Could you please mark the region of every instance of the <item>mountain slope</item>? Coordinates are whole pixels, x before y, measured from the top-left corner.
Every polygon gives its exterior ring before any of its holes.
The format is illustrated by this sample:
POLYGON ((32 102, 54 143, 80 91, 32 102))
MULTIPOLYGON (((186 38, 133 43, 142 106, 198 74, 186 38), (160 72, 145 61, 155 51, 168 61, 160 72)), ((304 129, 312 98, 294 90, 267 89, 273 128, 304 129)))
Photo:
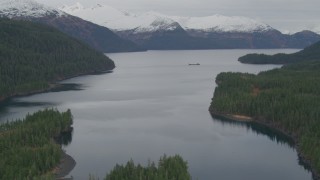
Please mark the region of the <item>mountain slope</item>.
POLYGON ((107 28, 92 23, 70 15, 60 10, 45 6, 36 2, 32 0, 0 0, 0 17, 6 17, 12 19, 30 20, 31 21, 38 22, 52 26, 74 37, 87 43, 92 47, 100 51, 105 52, 137 51, 142 49, 132 42, 131 41, 122 39, 107 28))
POLYGON ((284 64, 301 62, 306 61, 314 61, 312 60, 320 61, 320 41, 318 42, 305 48, 305 49, 295 53, 291 54, 278 54, 274 55, 256 54, 250 54, 243 56, 239 58, 239 61, 243 63, 256 64, 284 64))
POLYGON ((235 48, 303 48, 320 40, 320 35, 313 33, 299 33, 291 36, 283 34, 279 31, 266 24, 260 22, 250 18, 233 16, 229 17, 220 15, 216 15, 204 17, 188 17, 168 16, 155 12, 151 12, 135 14, 124 11, 105 5, 98 4, 90 7, 85 7, 78 3, 71 6, 62 6, 61 10, 87 20, 109 28, 123 38, 130 40, 142 46, 147 49, 215 49, 222 48, 226 49, 235 48))
POLYGON ((143 50, 143 49, 130 40, 126 40, 120 37, 110 30, 104 27, 95 24, 88 21, 85 21, 80 18, 67 15, 69 16, 64 16, 57 18, 45 17, 34 19, 31 21, 42 23, 47 25, 52 26, 69 35, 85 42, 95 49, 105 53, 116 52, 128 52, 139 51, 143 50))
POLYGON ((111 70, 115 67, 114 62, 103 54, 90 48, 81 42, 53 28, 36 23, 32 23, 28 21, 18 21, 0 18, 0 100, 11 96, 39 91, 49 88, 49 84, 59 80, 83 74, 111 70))
POLYGON ((141 14, 134 14, 119 10, 109 6, 98 4, 89 8, 83 7, 79 2, 74 5, 70 6, 65 6, 61 7, 61 10, 89 21, 93 22, 102 26, 107 27, 111 29, 121 37, 132 41, 141 46, 148 49, 184 49, 185 43, 189 37, 182 27, 176 22, 169 18, 160 14, 153 12, 149 12, 141 14))
POLYGON ((319 41, 319 34, 318 34, 314 32, 305 30, 305 31, 298 32, 290 36, 289 42, 292 46, 290 47, 295 48, 299 48, 301 47, 301 43, 305 43, 303 47, 306 47, 313 44, 318 41, 319 41))

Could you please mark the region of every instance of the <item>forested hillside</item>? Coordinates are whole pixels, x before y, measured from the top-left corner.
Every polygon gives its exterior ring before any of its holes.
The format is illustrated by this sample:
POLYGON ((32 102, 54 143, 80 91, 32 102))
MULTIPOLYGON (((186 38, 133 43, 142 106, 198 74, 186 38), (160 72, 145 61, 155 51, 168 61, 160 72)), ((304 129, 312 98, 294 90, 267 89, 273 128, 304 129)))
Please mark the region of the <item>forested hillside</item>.
POLYGON ((277 54, 273 55, 257 54, 250 54, 243 56, 239 58, 239 61, 243 63, 256 64, 284 64, 301 62, 306 61, 316 60, 320 60, 320 42, 318 42, 314 44, 305 48, 305 49, 293 54, 277 54))
POLYGON ((6 180, 13 179, 54 179, 53 170, 60 162, 62 154, 61 146, 55 143, 54 138, 57 138, 63 132, 69 131, 73 122, 70 110, 62 113, 55 110, 43 110, 31 115, 27 115, 25 119, 6 123, 0 125, 0 179, 6 180))
POLYGON ((295 139, 298 150, 301 152, 303 159, 309 162, 315 172, 320 172, 320 80, 320 61, 308 61, 301 63, 287 65, 280 69, 276 69, 261 73, 257 75, 241 73, 222 73, 217 76, 216 81, 218 86, 215 90, 210 108, 210 112, 215 115, 222 115, 230 117, 236 115, 252 117, 252 119, 269 125, 285 132, 295 139))
POLYGON ((46 89, 55 81, 82 74, 110 70, 115 67, 113 61, 101 53, 90 48, 79 41, 69 37, 53 28, 42 25, 24 21, 16 21, 5 19, 0 19, 0 99, 10 96, 46 89))

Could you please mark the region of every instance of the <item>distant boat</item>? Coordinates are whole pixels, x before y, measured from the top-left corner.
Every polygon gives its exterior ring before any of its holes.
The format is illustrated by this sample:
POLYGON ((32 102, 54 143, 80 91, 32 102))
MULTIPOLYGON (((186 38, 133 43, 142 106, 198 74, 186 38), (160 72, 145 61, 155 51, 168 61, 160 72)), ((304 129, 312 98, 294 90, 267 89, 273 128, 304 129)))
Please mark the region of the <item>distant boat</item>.
POLYGON ((194 64, 188 64, 191 65, 200 65, 200 63, 196 63, 194 64))

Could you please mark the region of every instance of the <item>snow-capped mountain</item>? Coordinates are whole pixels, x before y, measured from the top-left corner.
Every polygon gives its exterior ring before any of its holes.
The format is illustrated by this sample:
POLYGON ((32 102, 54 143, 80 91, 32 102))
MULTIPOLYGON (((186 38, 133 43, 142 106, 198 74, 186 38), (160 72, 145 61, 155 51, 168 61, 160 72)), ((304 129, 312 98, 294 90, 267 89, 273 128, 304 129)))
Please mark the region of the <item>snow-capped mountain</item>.
POLYGON ((255 20, 243 17, 229 17, 220 15, 216 15, 204 17, 190 17, 168 16, 155 12, 150 12, 138 14, 135 14, 119 10, 109 6, 98 4, 94 6, 86 8, 78 2, 74 5, 70 6, 63 5, 60 9, 68 13, 82 18, 117 31, 135 30, 135 32, 152 32, 162 30, 172 30, 181 27, 185 30, 195 30, 209 32, 248 32, 267 31, 273 29, 268 25, 255 20))
POLYGON ((272 30, 274 29, 270 26, 250 18, 235 16, 230 17, 221 15, 211 15, 213 16, 199 17, 180 17, 176 16, 170 17, 173 19, 181 25, 186 30, 194 30, 208 32, 262 32, 272 30))
POLYGON ((0 3, 0 16, 3 17, 13 18, 20 17, 25 17, 25 18, 29 17, 38 18, 46 16, 53 16, 51 15, 58 16, 62 16, 67 14, 63 12, 63 11, 43 5, 31 0, 1 0, 0 3))
POLYGON ((213 49, 222 48, 226 49, 231 48, 302 48, 320 40, 320 35, 310 32, 298 33, 291 35, 284 34, 268 25, 255 20, 243 17, 230 17, 219 15, 214 15, 206 17, 185 17, 169 16, 154 12, 149 12, 137 14, 131 13, 108 6, 99 4, 89 7, 84 7, 80 3, 70 6, 64 6, 59 9, 54 8, 43 5, 31 0, 0 0, 0 17, 7 17, 13 19, 19 19, 33 21, 43 23, 55 27, 61 31, 87 43, 92 47, 98 50, 105 52, 134 51, 145 49, 213 49))
POLYGON ((45 24, 52 26, 69 35, 80 40, 85 42, 92 47, 100 51, 105 52, 133 51, 142 49, 132 42, 121 38, 113 32, 107 28, 97 25, 93 23, 74 16, 68 14, 56 8, 50 7, 39 3, 32 0, 0 0, 0 17, 6 17, 12 19, 28 20, 45 24))
POLYGON ((294 36, 286 35, 266 24, 250 18, 235 16, 231 17, 219 15, 215 15, 204 17, 189 17, 169 16, 154 12, 149 12, 136 14, 121 10, 105 5, 97 4, 90 7, 85 7, 79 3, 71 6, 64 5, 60 10, 111 29, 121 37, 132 41, 147 49, 205 49, 230 48, 302 48, 315 41, 320 40, 320 36, 308 33, 299 34, 294 36))
POLYGON ((64 5, 60 9, 68 13, 73 15, 95 23, 109 28, 115 31, 121 31, 134 30, 135 33, 146 32, 152 32, 164 30, 173 30, 180 27, 179 24, 170 18, 155 12, 150 12, 139 14, 135 14, 124 11, 119 10, 115 8, 105 5, 97 4, 91 7, 86 8, 79 3, 69 6, 64 5))

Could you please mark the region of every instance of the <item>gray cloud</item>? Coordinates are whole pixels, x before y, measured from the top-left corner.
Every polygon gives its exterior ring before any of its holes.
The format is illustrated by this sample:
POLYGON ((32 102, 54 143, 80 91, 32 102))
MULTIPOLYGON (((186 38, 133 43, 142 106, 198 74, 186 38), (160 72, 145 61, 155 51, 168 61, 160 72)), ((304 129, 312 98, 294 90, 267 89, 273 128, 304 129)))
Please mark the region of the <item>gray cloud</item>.
POLYGON ((133 12, 157 11, 164 14, 186 16, 203 16, 215 14, 220 14, 230 16, 244 16, 256 19, 268 24, 275 28, 280 30, 293 32, 308 29, 315 30, 317 27, 320 33, 320 13, 319 9, 320 5, 320 0, 243 0, 239 1, 231 0, 158 0, 80 0, 36 0, 39 2, 53 6, 60 6, 64 4, 70 5, 79 2, 86 6, 98 3, 106 4, 121 9, 133 12))

